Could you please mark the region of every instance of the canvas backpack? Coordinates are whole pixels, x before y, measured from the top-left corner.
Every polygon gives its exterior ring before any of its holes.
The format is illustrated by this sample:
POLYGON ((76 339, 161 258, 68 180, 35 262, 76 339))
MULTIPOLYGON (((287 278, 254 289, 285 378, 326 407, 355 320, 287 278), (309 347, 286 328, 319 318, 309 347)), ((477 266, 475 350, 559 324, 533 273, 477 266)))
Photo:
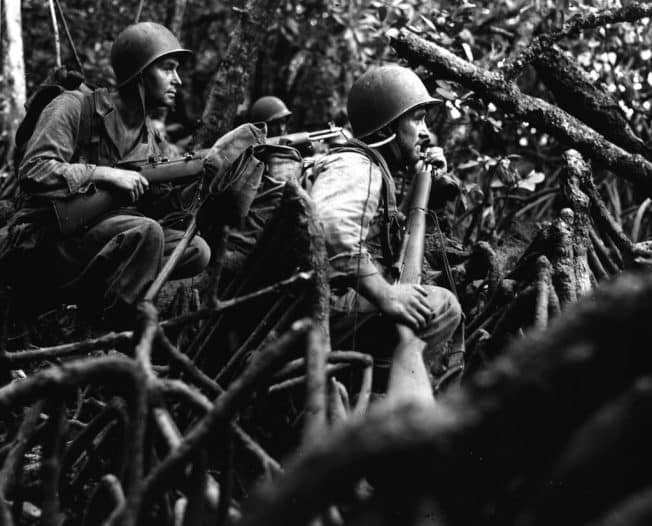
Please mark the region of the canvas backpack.
POLYGON ((93 90, 84 83, 83 76, 75 70, 68 71, 64 66, 55 70, 51 76, 37 88, 26 104, 26 112, 24 117, 17 129, 15 137, 15 146, 12 160, 14 172, 16 175, 26 152, 28 143, 33 134, 42 112, 48 104, 65 91, 72 91, 76 90, 83 94, 82 114, 80 121, 80 128, 78 138, 78 145, 92 142, 92 124, 94 109, 93 90))

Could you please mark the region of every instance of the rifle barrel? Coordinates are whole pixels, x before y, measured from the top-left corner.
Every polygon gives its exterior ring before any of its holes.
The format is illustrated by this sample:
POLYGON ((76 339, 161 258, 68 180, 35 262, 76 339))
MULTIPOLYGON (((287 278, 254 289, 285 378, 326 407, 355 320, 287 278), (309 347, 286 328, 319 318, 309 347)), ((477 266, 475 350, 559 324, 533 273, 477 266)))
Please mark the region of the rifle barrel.
POLYGON ((331 127, 329 128, 312 132, 298 132, 281 136, 270 137, 266 140, 268 144, 276 145, 280 144, 285 145, 299 145, 307 143, 325 140, 337 137, 342 133, 342 127, 331 127))
POLYGON ((414 177, 410 190, 411 201, 409 205, 405 232, 398 260, 400 274, 399 283, 420 283, 424 252, 424 242, 426 230, 426 212, 428 204, 432 179, 429 171, 423 170, 414 177))

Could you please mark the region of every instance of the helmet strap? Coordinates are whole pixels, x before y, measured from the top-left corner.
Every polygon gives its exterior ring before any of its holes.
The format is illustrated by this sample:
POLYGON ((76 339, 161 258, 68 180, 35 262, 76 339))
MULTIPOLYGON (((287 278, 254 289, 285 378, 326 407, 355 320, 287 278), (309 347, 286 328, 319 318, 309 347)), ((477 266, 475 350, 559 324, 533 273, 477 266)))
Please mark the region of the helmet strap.
POLYGON ((398 143, 395 139, 397 138, 397 133, 390 124, 384 127, 375 134, 375 138, 379 139, 368 146, 375 148, 383 148, 383 155, 390 166, 398 167, 401 163, 401 152, 398 143))
POLYGON ((139 96, 141 107, 143 114, 144 119, 147 115, 146 92, 144 79, 141 71, 138 75, 137 85, 137 89, 139 96))
POLYGON ((368 146, 372 148, 378 148, 383 146, 389 143, 395 139, 396 137, 396 133, 392 133, 389 137, 384 138, 372 143, 368 143, 368 146))

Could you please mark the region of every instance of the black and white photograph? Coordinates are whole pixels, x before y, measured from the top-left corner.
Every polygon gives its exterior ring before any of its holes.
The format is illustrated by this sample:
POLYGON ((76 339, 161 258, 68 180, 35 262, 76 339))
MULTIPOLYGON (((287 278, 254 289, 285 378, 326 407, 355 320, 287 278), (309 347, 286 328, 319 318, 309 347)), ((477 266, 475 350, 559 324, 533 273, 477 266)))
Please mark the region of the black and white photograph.
POLYGON ((652 402, 652 2, 620 0, 0 0, 0 526, 651 526, 652 515, 652 402))

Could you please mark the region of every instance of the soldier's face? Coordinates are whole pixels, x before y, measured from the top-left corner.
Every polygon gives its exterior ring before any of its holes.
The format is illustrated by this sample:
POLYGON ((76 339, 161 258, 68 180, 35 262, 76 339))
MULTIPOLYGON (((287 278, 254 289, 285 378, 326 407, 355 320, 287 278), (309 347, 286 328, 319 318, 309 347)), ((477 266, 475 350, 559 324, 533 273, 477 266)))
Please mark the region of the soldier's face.
POLYGON ((170 108, 174 106, 177 90, 182 83, 178 73, 179 61, 173 57, 163 57, 146 68, 143 74, 143 79, 147 96, 147 104, 151 107, 157 107, 164 106, 170 108))
POLYGON ((401 116, 396 122, 395 132, 397 136, 396 139, 400 161, 409 167, 416 164, 419 159, 420 145, 429 142, 430 136, 428 129, 425 122, 426 112, 425 108, 417 108, 401 116))
POLYGON ((284 118, 277 119, 267 122, 268 133, 268 137, 273 137, 285 135, 287 132, 287 117, 282 117, 284 118))

